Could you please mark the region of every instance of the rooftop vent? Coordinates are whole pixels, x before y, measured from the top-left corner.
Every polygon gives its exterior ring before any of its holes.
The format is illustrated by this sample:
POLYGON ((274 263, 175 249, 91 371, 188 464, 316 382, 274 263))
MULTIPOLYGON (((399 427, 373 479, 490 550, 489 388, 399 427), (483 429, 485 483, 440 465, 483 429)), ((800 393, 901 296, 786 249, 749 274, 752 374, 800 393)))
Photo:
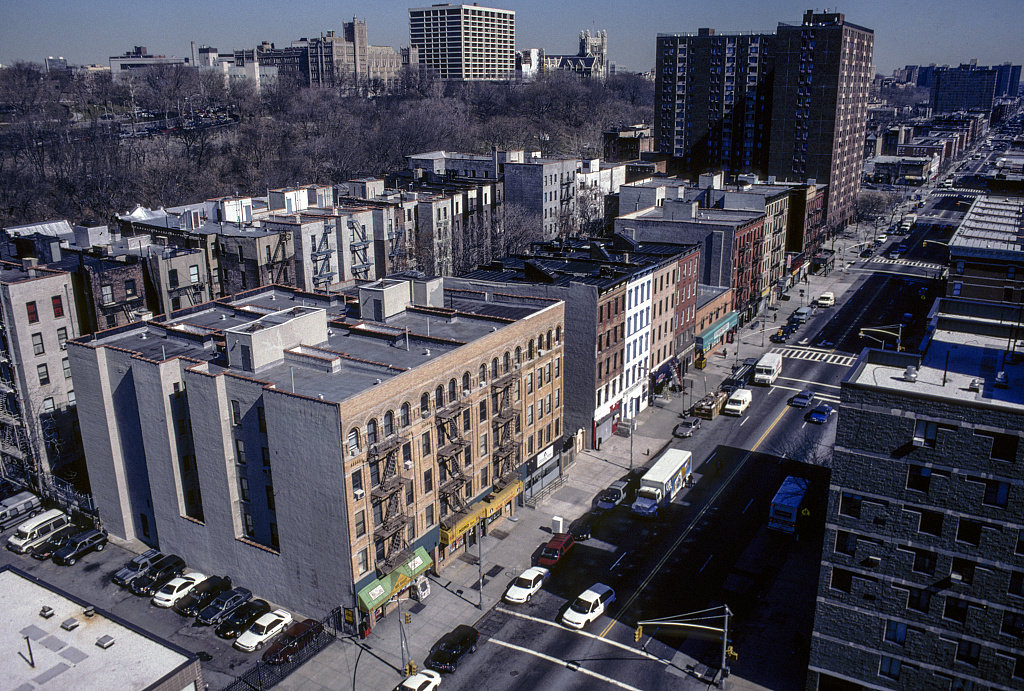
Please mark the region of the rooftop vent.
POLYGON ((86 606, 83 611, 84 616, 91 617, 95 615, 95 606, 86 606))
POLYGON ((981 388, 981 384, 979 379, 973 378, 970 382, 968 386, 968 391, 980 392, 981 388))
POLYGON ((995 380, 994 385, 999 388, 1009 388, 1008 376, 1005 370, 997 372, 995 380))
POLYGON ((430 356, 431 354, 430 350, 428 349, 424 349, 423 354, 425 356, 430 356))
POLYGON ((61 623, 61 628, 67 631, 71 631, 79 626, 79 621, 73 617, 69 618, 61 623))
POLYGON ((916 382, 918 375, 918 371, 916 367, 912 366, 908 366, 905 371, 903 377, 904 381, 911 382, 916 382))
POLYGON ((98 638, 96 642, 97 647, 99 647, 104 650, 109 648, 115 643, 115 639, 109 635, 105 635, 98 638))
POLYGON ((376 378, 375 381, 375 385, 378 385, 382 383, 382 379, 380 378, 376 378))
POLYGON ((52 607, 48 606, 43 606, 40 611, 39 614, 42 618, 47 619, 51 618, 54 614, 52 607))

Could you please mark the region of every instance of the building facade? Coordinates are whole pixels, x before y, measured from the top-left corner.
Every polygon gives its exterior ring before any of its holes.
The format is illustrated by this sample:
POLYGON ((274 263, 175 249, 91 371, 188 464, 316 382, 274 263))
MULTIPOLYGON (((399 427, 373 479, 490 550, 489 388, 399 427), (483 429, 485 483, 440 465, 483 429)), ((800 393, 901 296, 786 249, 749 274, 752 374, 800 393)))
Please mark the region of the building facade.
POLYGON ((463 4, 439 4, 434 6, 409 9, 411 45, 416 49, 420 65, 436 74, 443 81, 506 81, 515 77, 515 11, 463 4))
POLYGON ((997 197, 978 195, 949 242, 949 272, 946 288, 946 297, 1019 305, 1024 303, 1024 253, 1020 241, 1021 228, 1024 228, 1024 201, 1019 197, 997 197))
POLYGON ((991 111, 996 95, 997 70, 969 64, 953 68, 939 68, 934 73, 931 88, 931 105, 933 112, 942 113, 964 111, 991 111))

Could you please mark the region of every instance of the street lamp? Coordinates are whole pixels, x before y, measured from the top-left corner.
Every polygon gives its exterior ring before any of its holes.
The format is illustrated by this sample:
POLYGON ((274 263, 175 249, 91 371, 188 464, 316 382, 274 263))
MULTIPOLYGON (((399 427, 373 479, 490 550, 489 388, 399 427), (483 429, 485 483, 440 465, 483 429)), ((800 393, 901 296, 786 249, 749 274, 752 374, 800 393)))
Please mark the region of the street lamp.
POLYGON ((859 330, 860 337, 865 338, 869 338, 876 341, 881 344, 884 350, 885 344, 884 340, 870 335, 864 332, 876 332, 895 337, 897 341, 896 346, 897 352, 902 351, 902 323, 895 325, 889 325, 881 327, 864 327, 859 330), (890 331, 886 329, 898 329, 895 331, 890 331))

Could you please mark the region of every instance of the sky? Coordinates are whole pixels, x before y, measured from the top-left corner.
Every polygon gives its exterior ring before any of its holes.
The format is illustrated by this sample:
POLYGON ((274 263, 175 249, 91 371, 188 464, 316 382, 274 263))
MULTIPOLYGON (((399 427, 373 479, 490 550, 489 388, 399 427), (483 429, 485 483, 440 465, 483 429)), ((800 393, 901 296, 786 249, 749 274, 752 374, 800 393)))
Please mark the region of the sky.
MULTIPOLYGON (((392 0, 287 0, 0 0, 0 65, 19 61, 41 62, 48 56, 63 56, 72 64, 107 64, 108 57, 123 53, 136 45, 146 46, 152 54, 189 56, 191 40, 228 52, 267 40, 282 46, 293 40, 343 28, 341 24, 355 16, 366 20, 369 43, 398 47, 409 43, 408 7, 420 6, 392 0)), ((799 23, 805 9, 822 9, 805 0, 746 1, 642 0, 508 0, 490 5, 516 11, 516 49, 543 48, 550 53, 576 53, 579 30, 607 30, 610 60, 628 70, 641 71, 653 68, 657 33, 686 33, 705 26, 721 31, 773 31, 778 22, 799 23)), ((827 9, 844 13, 848 21, 875 30, 874 69, 886 75, 906 64, 958 64, 976 57, 979 64, 1024 63, 1024 41, 1021 34, 1024 0, 850 0, 827 9)))

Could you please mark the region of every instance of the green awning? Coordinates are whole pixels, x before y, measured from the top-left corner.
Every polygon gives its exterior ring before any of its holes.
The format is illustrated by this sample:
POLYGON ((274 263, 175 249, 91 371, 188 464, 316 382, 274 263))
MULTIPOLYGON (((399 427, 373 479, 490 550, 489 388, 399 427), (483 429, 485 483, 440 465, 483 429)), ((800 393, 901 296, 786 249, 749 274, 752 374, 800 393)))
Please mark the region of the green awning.
POLYGON ((416 547, 411 558, 398 565, 395 570, 381 578, 376 579, 359 591, 358 598, 360 607, 364 612, 369 612, 381 606, 395 594, 404 588, 417 576, 424 572, 431 565, 432 560, 423 547, 416 547))

